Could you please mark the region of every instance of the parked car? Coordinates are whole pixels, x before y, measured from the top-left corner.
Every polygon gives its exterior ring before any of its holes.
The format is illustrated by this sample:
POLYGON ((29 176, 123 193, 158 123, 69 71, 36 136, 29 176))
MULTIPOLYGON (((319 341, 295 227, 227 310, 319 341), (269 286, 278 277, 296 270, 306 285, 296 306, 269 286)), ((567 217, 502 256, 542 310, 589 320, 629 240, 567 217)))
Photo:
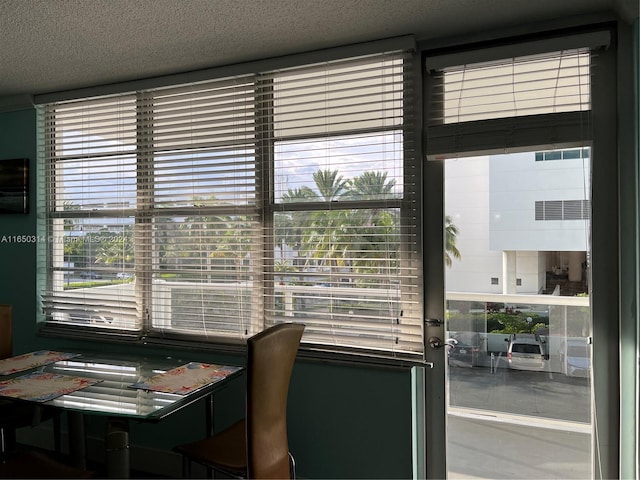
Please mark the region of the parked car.
POLYGON ((533 334, 514 334, 510 336, 507 354, 509 368, 516 370, 521 370, 542 371, 546 370, 547 364, 547 357, 542 342, 533 334))
POLYGON ((132 278, 132 274, 124 272, 118 272, 116 276, 117 279, 128 279, 132 278))
POLYGON ((113 317, 101 313, 97 310, 91 309, 81 309, 77 310, 72 310, 67 313, 68 317, 64 321, 70 321, 75 323, 86 324, 109 324, 113 323, 113 317))
POLYGON ((84 279, 102 279, 102 275, 98 273, 91 271, 85 271, 81 272, 80 277, 84 279))
POLYGON ((590 371, 590 357, 589 346, 586 338, 569 338, 564 342, 562 342, 559 353, 563 373, 568 376, 588 378, 590 371))
POLYGON ((478 347, 463 342, 458 339, 451 338, 446 341, 447 349, 447 360, 450 366, 463 366, 472 367, 477 365, 477 358, 479 351, 478 347))

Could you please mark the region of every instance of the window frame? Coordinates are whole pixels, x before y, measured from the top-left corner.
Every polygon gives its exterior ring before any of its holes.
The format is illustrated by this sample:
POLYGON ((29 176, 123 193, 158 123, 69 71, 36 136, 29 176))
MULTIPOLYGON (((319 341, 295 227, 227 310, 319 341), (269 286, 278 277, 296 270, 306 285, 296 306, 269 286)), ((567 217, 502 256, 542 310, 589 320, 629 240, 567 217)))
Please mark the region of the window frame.
MULTIPOLYGON (((444 225, 442 207, 443 159, 455 156, 512 152, 550 148, 568 148, 589 146, 592 168, 591 252, 595 252, 591 269, 592 335, 596 340, 593 345, 593 411, 600 412, 593 420, 593 470, 595 478, 614 478, 618 476, 620 447, 618 440, 619 429, 610 427, 619 425, 620 410, 617 404, 620 386, 618 374, 619 338, 617 297, 620 291, 617 243, 619 239, 617 170, 613 166, 617 157, 616 134, 616 91, 610 85, 617 85, 616 48, 614 39, 618 33, 612 25, 586 26, 575 29, 538 33, 539 40, 531 41, 531 37, 498 37, 484 43, 432 48, 425 44, 422 50, 427 67, 424 77, 424 110, 426 124, 431 93, 440 86, 428 73, 431 68, 524 56, 541 52, 585 47, 597 52, 596 70, 592 69, 591 111, 551 114, 556 131, 552 132, 534 118, 519 118, 512 122, 502 119, 482 120, 454 126, 440 125, 424 128, 423 135, 426 161, 424 178, 425 200, 431 220, 444 225), (591 123, 592 136, 587 141, 579 126, 584 123, 591 123), (505 129, 506 125, 508 136, 493 135, 488 141, 486 131, 505 129), (450 140, 456 136, 465 141, 453 146, 450 140), (430 54, 435 54, 435 61, 427 61, 430 54), (512 143, 504 142, 512 135, 512 143)), ((444 277, 443 267, 432 262, 425 265, 425 282, 436 287, 434 292, 425 291, 427 318, 444 318, 444 291, 440 290, 444 277)), ((428 409, 438 417, 446 417, 444 375, 425 375, 425 387, 428 409)), ((428 478, 446 477, 445 447, 424 449, 424 456, 428 478)), ((444 420, 425 424, 425 439, 444 439, 447 432, 444 420)), ((439 236, 425 236, 425 251, 432 253, 442 247, 439 236)), ((439 369, 437 356, 427 350, 427 360, 434 359, 434 369, 439 369)), ((430 326, 429 332, 440 333, 436 326, 430 326)))
MULTIPOLYGON (((256 124, 255 155, 256 181, 256 199, 255 212, 259 212, 263 229, 273 231, 273 217, 282 208, 273 199, 274 165, 274 149, 276 142, 298 138, 294 136, 276 138, 271 127, 273 120, 269 115, 261 115, 256 124)), ((148 313, 144 313, 140 330, 132 332, 117 330, 97 330, 93 328, 49 323, 42 309, 39 318, 41 332, 54 335, 92 337, 117 341, 150 342, 175 345, 210 345, 209 341, 196 338, 186 338, 181 333, 157 332, 151 326, 151 319, 148 313)), ((326 345, 309 345, 305 347, 313 355, 346 355, 351 358, 362 357, 366 362, 399 364, 421 362, 421 352, 407 356, 391 351, 354 347, 337 348, 326 345)), ((145 92, 137 92, 137 140, 138 152, 138 171, 152 172, 154 150, 144 143, 150 141, 139 131, 150 131, 153 127, 149 127, 153 111, 145 112, 144 107, 152 103, 145 92)), ((154 242, 151 226, 154 218, 159 218, 149 197, 138 194, 139 205, 131 214, 135 217, 137 248, 148 249, 154 242)), ((263 235, 262 240, 267 244, 261 248, 266 254, 262 268, 263 274, 258 276, 257 281, 262 283, 264 292, 273 298, 273 264, 273 235, 263 235)), ((416 204, 413 193, 409 198, 380 201, 364 200, 354 202, 347 207, 391 208, 404 209, 416 204)), ((152 304, 151 280, 152 270, 136 268, 136 273, 143 286, 142 291, 138 293, 142 307, 152 304)), ((272 111, 273 94, 268 83, 260 80, 258 75, 255 85, 255 98, 260 107, 272 111)), ((379 129, 362 129, 371 132, 401 131, 403 135, 410 137, 413 133, 412 121, 402 125, 379 129)), ((47 268, 39 265, 38 292, 47 288, 47 268)), ((325 208, 330 211, 332 205, 328 203, 324 205, 294 204, 288 206, 298 210, 325 208)), ((246 336, 223 342, 223 348, 234 350, 246 340, 246 336)), ((48 178, 49 163, 41 163, 40 179, 48 178)), ((48 205, 55 205, 56 199, 50 191, 40 211, 48 205)), ((40 125, 43 120, 45 107, 43 103, 38 108, 40 125)), ((47 250, 40 249, 39 258, 47 257, 47 250)), ((337 131, 330 138, 343 136, 345 132, 337 131)), ((404 86, 412 75, 405 73, 404 86)), ((267 328, 268 322, 263 320, 261 328, 267 328)), ((408 112, 412 109, 406 104, 402 107, 408 112)), ((139 184, 142 177, 138 174, 136 178, 139 184)), ((167 216, 167 212, 159 212, 160 216, 167 216)), ((213 344, 219 344, 219 339, 214 339, 213 344)), ((41 182, 41 191, 47 191, 41 182)), ((154 186, 145 187, 153 191, 154 186)), ((307 139, 314 136, 300 136, 307 139)))

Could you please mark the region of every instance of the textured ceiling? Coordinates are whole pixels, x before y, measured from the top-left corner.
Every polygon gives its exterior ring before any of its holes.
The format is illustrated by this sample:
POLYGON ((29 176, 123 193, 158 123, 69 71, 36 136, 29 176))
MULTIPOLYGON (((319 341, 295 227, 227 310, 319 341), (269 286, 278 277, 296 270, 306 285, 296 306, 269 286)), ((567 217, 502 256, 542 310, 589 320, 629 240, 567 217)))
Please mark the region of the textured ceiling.
POLYGON ((623 16, 637 15, 637 0, 0 0, 0 98, 16 95, 45 93, 186 71, 412 33, 419 39, 449 37, 585 13, 614 11, 623 16))

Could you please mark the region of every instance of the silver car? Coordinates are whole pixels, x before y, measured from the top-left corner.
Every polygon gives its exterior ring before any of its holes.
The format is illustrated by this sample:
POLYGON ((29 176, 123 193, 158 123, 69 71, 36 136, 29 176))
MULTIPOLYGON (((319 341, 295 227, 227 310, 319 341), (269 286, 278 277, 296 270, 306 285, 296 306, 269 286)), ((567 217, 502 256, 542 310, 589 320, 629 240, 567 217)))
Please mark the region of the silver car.
POLYGON ((588 378, 590 374, 590 358, 589 345, 586 338, 568 338, 567 341, 562 343, 559 354, 563 373, 568 376, 588 378))
POLYGON ((509 342, 507 353, 508 364, 511 369, 518 370, 545 371, 547 364, 546 357, 543 346, 539 339, 534 334, 513 334, 509 342))

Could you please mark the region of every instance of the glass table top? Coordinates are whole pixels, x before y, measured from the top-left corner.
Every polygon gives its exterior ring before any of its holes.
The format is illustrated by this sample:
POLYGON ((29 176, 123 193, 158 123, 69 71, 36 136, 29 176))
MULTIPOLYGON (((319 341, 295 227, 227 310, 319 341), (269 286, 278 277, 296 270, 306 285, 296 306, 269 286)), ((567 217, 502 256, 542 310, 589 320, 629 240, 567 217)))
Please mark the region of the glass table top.
POLYGON ((222 388, 232 379, 242 374, 243 368, 239 367, 226 368, 224 376, 185 394, 166 393, 131 387, 135 382, 147 382, 150 378, 189 363, 189 360, 167 357, 140 357, 128 355, 105 355, 94 353, 83 353, 75 357, 40 367, 39 371, 65 375, 69 375, 99 380, 100 382, 58 397, 44 404, 68 410, 94 414, 134 418, 145 420, 157 420, 222 388))

